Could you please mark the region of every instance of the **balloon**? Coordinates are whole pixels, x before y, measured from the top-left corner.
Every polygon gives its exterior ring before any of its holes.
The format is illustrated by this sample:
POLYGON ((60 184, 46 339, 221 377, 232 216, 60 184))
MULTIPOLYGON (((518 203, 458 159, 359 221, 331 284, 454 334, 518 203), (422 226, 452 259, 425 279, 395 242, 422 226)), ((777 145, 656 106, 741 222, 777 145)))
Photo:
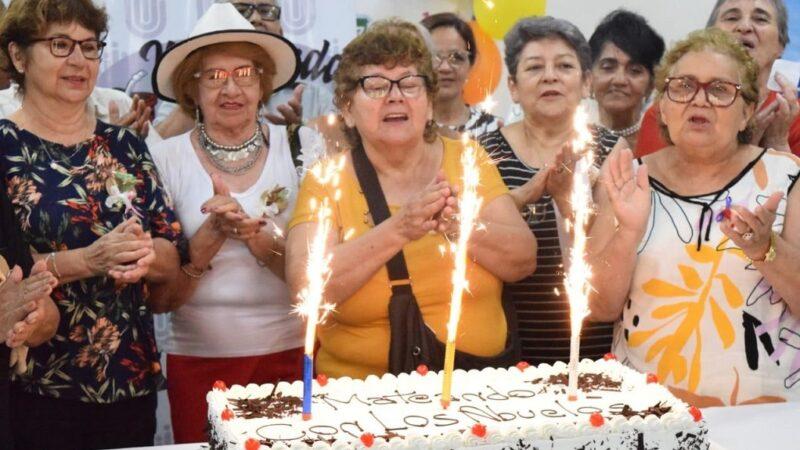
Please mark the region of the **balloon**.
POLYGON ((505 35, 518 20, 525 17, 544 15, 546 10, 546 0, 473 0, 473 9, 474 15, 477 21, 485 31, 495 39, 502 39, 505 35))
POLYGON ((464 87, 463 96, 464 101, 468 104, 473 105, 482 101, 497 88, 502 76, 502 59, 498 48, 493 39, 474 21, 468 23, 472 29, 476 41, 477 53, 477 57, 464 87))

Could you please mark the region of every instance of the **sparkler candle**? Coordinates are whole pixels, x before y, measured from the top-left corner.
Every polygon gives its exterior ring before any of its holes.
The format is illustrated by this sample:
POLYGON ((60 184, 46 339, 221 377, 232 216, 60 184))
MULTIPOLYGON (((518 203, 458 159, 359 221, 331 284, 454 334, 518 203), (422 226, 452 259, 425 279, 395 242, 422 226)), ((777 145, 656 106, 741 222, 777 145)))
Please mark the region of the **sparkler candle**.
POLYGON ((574 235, 572 247, 570 251, 569 268, 566 276, 565 285, 570 305, 571 334, 568 388, 568 400, 577 400, 577 386, 580 337, 583 321, 589 313, 588 304, 588 298, 590 287, 591 269, 585 258, 586 237, 586 229, 591 214, 592 196, 590 173, 594 157, 591 148, 586 148, 592 137, 588 127, 588 116, 585 110, 579 106, 575 114, 574 121, 574 128, 577 136, 572 143, 573 151, 582 156, 577 160, 573 174, 573 190, 571 194, 571 205, 575 212, 574 217, 574 222, 571 227, 574 235))
POLYGON ((482 202, 477 190, 480 180, 480 171, 478 165, 478 149, 473 141, 469 140, 467 133, 462 136, 465 148, 461 156, 462 174, 462 191, 459 203, 460 217, 458 237, 454 252, 454 259, 455 265, 452 277, 453 288, 451 298, 450 313, 447 328, 447 338, 444 365, 443 384, 441 402, 444 409, 449 406, 451 399, 452 378, 454 367, 455 347, 463 293, 469 291, 469 286, 466 277, 467 255, 467 247, 470 236, 474 228, 482 202))
MULTIPOLYGON (((311 408, 313 369, 313 354, 315 343, 317 325, 323 322, 328 313, 332 312, 333 306, 324 302, 324 292, 325 286, 330 276, 330 263, 331 257, 326 246, 329 233, 333 226, 331 217, 332 213, 331 199, 327 197, 321 199, 311 198, 311 210, 315 212, 317 228, 311 240, 306 271, 307 286, 299 292, 299 303, 295 311, 306 318, 306 330, 304 348, 304 361, 303 380, 304 384, 302 416, 304 420, 311 420, 311 408)), ((333 159, 323 160, 312 168, 308 176, 315 176, 322 185, 328 185, 332 187, 334 192, 334 201, 338 201, 341 194, 338 188, 340 174, 345 162, 344 156, 333 159)))

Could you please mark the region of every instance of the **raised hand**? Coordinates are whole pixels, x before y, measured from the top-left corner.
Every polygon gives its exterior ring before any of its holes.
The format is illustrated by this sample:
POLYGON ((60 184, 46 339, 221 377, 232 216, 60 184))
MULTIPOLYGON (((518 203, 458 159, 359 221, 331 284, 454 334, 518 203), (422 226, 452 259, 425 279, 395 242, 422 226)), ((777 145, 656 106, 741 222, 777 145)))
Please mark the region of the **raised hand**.
POLYGON ((651 198, 647 167, 643 163, 635 172, 633 166, 633 155, 630 149, 623 148, 611 153, 606 161, 602 178, 614 212, 619 228, 639 234, 644 233, 651 208, 651 198))
POLYGON ((445 179, 444 174, 440 172, 430 184, 408 200, 406 204, 401 207, 397 214, 393 214, 391 218, 399 234, 408 241, 413 241, 419 239, 429 232, 435 230, 439 224, 438 216, 445 207, 453 191, 445 179))
POLYGON ((134 95, 132 105, 130 111, 125 115, 120 117, 119 107, 115 101, 110 101, 108 107, 110 124, 130 128, 144 139, 149 134, 149 122, 152 112, 152 108, 148 106, 144 100, 134 95))
POLYGON ((294 89, 292 98, 286 104, 277 106, 277 110, 279 114, 265 113, 264 117, 273 124, 279 125, 302 124, 302 96, 305 88, 304 84, 300 84, 294 89))
POLYGON ((230 191, 222 178, 215 174, 212 177, 214 196, 203 204, 201 211, 210 214, 215 228, 227 238, 246 241, 254 237, 267 223, 266 219, 256 218, 249 217, 242 209, 240 204, 230 195, 230 191))
POLYGON ((756 114, 754 122, 755 123, 752 143, 759 144, 767 148, 789 151, 788 137, 791 126, 800 113, 800 105, 797 98, 797 87, 792 85, 780 72, 775 77, 782 90, 777 94, 774 102, 756 114))
POLYGON ((772 225, 775 220, 779 203, 783 196, 783 192, 774 192, 763 205, 756 206, 753 211, 741 206, 735 205, 731 207, 734 213, 720 222, 720 230, 727 236, 752 260, 763 260, 770 248, 772 236, 772 225))

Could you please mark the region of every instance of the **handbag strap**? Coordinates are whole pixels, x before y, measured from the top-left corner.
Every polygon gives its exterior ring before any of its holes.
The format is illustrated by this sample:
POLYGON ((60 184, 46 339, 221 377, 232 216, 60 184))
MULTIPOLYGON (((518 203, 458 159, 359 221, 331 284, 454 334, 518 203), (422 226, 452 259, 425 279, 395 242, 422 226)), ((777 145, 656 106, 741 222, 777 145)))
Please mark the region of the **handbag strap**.
MULTIPOLYGON (((353 164, 362 192, 366 199, 369 211, 376 226, 389 218, 391 214, 376 171, 366 154, 362 144, 358 144, 352 151, 353 164)), ((412 294, 408 270, 402 249, 386 263, 393 294, 412 294)))

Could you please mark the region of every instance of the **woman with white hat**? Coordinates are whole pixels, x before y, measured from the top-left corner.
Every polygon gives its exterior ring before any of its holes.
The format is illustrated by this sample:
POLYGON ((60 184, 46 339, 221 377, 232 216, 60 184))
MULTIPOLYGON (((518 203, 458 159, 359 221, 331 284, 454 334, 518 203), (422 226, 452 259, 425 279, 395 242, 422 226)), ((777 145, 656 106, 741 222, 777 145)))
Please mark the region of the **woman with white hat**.
MULTIPOLYGON (((295 201, 299 177, 297 168, 305 156, 291 153, 285 126, 258 123, 258 111, 273 92, 294 79, 298 62, 296 47, 280 36, 255 30, 230 3, 213 4, 196 25, 189 38, 175 45, 157 62, 152 86, 161 98, 174 102, 197 119, 193 130, 164 141, 152 148, 153 157, 190 241, 190 260, 176 281, 173 301, 157 305, 157 312, 172 311, 167 363, 169 374, 168 386, 175 442, 195 442, 205 440, 206 413, 205 394, 218 379, 230 385, 294 380, 301 376, 302 324, 291 312, 291 304, 283 276, 283 240, 282 233, 295 201)), ((308 128, 300 131, 301 144, 314 143, 315 133, 308 128)))

